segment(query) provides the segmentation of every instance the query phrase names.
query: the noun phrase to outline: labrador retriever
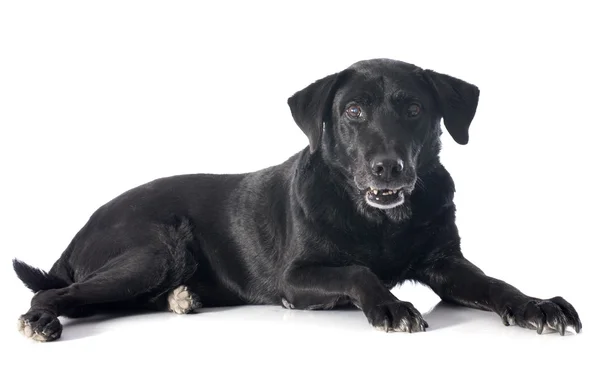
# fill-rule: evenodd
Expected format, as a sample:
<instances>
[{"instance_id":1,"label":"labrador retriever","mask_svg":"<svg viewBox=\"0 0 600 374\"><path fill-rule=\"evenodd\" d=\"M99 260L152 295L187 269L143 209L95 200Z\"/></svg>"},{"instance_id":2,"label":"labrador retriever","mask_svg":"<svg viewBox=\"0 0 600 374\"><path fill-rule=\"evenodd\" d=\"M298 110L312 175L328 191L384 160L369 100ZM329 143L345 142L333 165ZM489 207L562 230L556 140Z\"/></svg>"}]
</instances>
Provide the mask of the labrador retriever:
<instances>
[{"instance_id":1,"label":"labrador retriever","mask_svg":"<svg viewBox=\"0 0 600 374\"><path fill-rule=\"evenodd\" d=\"M308 138L308 146L279 165L251 173L222 175L208 174L179 175L155 180L123 193L95 211L48 273L15 259L12 264L18 276L34 293L29 311L19 318L19 331L38 342L58 339L63 331L58 316L79 317L99 312L133 308L171 311L182 314L196 312L199 308L249 304L273 304L292 309L328 309L344 305L360 308L371 325L383 331L424 332L429 325L411 303L400 300L389 290L409 279L429 286L443 301L497 313L504 324L563 334L568 327L579 333L582 325L575 308L561 297L542 299L529 296L503 281L490 277L463 256L455 219L454 182L439 158L443 128L458 144L467 145L480 94L476 86L457 78L389 58L360 61L337 73L321 78L287 99L293 119Z\"/></svg>"}]
</instances>

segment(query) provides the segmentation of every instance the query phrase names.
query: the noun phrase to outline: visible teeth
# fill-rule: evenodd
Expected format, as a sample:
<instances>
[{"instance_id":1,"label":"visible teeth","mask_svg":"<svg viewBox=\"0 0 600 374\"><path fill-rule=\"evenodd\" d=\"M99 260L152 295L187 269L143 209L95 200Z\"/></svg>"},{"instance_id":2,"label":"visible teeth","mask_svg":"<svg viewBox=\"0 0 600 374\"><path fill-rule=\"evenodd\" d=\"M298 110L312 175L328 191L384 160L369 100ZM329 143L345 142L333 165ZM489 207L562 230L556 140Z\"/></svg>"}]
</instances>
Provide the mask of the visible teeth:
<instances>
[{"instance_id":1,"label":"visible teeth","mask_svg":"<svg viewBox=\"0 0 600 374\"><path fill-rule=\"evenodd\" d=\"M400 190L384 190L370 189L370 192L374 195L379 195L388 196L396 194L399 194Z\"/></svg>"}]
</instances>

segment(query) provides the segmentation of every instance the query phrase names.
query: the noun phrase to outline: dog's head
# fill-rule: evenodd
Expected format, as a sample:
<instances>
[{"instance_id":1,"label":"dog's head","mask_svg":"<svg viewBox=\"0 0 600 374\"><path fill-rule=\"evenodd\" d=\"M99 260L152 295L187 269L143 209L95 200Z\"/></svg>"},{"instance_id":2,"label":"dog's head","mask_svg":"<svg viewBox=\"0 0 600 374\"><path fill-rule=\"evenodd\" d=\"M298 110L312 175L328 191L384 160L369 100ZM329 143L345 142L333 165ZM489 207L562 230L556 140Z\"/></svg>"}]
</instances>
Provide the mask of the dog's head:
<instances>
[{"instance_id":1,"label":"dog's head","mask_svg":"<svg viewBox=\"0 0 600 374\"><path fill-rule=\"evenodd\" d=\"M318 80L289 98L288 102L294 120L309 139L310 153L320 152L326 162L340 171L369 206L381 209L389 209L402 205L415 186L419 171L437 160L440 148L441 119L452 138L459 144L467 144L469 137L469 128L478 104L479 90L476 86L459 79L399 61L384 59L373 59L359 62L340 72Z\"/></svg>"}]
</instances>

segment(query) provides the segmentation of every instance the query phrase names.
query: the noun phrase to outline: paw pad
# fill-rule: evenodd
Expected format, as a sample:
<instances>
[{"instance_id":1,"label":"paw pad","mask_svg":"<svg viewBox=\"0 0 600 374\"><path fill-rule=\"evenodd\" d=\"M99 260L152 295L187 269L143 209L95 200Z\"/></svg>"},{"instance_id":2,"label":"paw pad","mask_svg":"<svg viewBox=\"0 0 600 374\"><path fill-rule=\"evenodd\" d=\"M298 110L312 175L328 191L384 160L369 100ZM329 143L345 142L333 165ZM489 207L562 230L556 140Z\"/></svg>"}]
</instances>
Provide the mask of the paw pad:
<instances>
[{"instance_id":1,"label":"paw pad","mask_svg":"<svg viewBox=\"0 0 600 374\"><path fill-rule=\"evenodd\" d=\"M198 297L190 291L187 287L182 285L171 291L168 296L168 300L169 310L175 313L180 314L187 314L201 307Z\"/></svg>"}]
</instances>

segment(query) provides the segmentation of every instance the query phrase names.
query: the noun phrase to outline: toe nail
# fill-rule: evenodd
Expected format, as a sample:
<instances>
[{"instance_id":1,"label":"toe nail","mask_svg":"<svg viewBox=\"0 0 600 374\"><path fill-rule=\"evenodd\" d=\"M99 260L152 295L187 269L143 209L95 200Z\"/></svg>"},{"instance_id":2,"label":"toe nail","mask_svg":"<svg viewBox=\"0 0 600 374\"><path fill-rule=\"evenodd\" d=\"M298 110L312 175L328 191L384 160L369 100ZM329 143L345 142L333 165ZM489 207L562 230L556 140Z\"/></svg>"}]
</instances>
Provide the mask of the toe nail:
<instances>
[{"instance_id":1,"label":"toe nail","mask_svg":"<svg viewBox=\"0 0 600 374\"><path fill-rule=\"evenodd\" d=\"M43 342L47 340L47 338L41 334L35 333L34 335L33 333L32 339L36 341Z\"/></svg>"},{"instance_id":2,"label":"toe nail","mask_svg":"<svg viewBox=\"0 0 600 374\"><path fill-rule=\"evenodd\" d=\"M33 331L31 327L31 326L26 325L23 330L24 335L28 337L31 337L33 335Z\"/></svg>"}]
</instances>

